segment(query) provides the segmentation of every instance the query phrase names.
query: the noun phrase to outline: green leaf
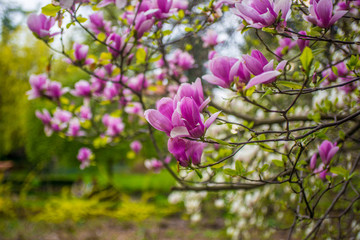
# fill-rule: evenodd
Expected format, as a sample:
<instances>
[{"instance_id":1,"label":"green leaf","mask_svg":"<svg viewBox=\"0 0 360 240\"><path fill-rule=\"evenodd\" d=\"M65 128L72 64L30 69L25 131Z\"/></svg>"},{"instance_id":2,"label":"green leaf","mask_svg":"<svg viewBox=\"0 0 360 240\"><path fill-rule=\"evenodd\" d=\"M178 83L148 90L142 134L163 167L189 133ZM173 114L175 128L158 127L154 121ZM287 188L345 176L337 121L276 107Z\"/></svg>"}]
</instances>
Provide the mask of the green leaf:
<instances>
[{"instance_id":1,"label":"green leaf","mask_svg":"<svg viewBox=\"0 0 360 240\"><path fill-rule=\"evenodd\" d=\"M235 177L233 176L237 176L237 172L235 170L228 168L227 168L223 170L224 174L229 175Z\"/></svg>"},{"instance_id":2,"label":"green leaf","mask_svg":"<svg viewBox=\"0 0 360 240\"><path fill-rule=\"evenodd\" d=\"M78 19L77 20L81 23L83 23L87 21L87 18L85 18L81 16L80 16L76 18Z\"/></svg>"},{"instance_id":3,"label":"green leaf","mask_svg":"<svg viewBox=\"0 0 360 240\"><path fill-rule=\"evenodd\" d=\"M236 161L235 164L236 171L239 175L240 174L245 170L241 162L240 161Z\"/></svg>"},{"instance_id":4,"label":"green leaf","mask_svg":"<svg viewBox=\"0 0 360 240\"><path fill-rule=\"evenodd\" d=\"M152 62L150 63L155 62L156 62L160 60L162 58L162 54L159 54L159 55L150 59L149 62Z\"/></svg>"},{"instance_id":5,"label":"green leaf","mask_svg":"<svg viewBox=\"0 0 360 240\"><path fill-rule=\"evenodd\" d=\"M162 32L164 37L165 36L172 34L171 33L173 32L170 30L165 30Z\"/></svg>"},{"instance_id":6,"label":"green leaf","mask_svg":"<svg viewBox=\"0 0 360 240\"><path fill-rule=\"evenodd\" d=\"M304 69L306 73L309 73L310 67L313 60L314 59L312 51L309 47L305 47L305 48L302 53L300 57L300 60Z\"/></svg>"},{"instance_id":7,"label":"green leaf","mask_svg":"<svg viewBox=\"0 0 360 240\"><path fill-rule=\"evenodd\" d=\"M217 169L223 167L226 163L226 161L224 161L215 165L211 166L211 168Z\"/></svg>"},{"instance_id":8,"label":"green leaf","mask_svg":"<svg viewBox=\"0 0 360 240\"><path fill-rule=\"evenodd\" d=\"M199 178L202 179L203 176L202 175L201 171L198 169L194 169Z\"/></svg>"},{"instance_id":9,"label":"green leaf","mask_svg":"<svg viewBox=\"0 0 360 240\"><path fill-rule=\"evenodd\" d=\"M142 48L138 48L137 52L136 53L136 63L138 64L142 64L146 62L146 51Z\"/></svg>"},{"instance_id":10,"label":"green leaf","mask_svg":"<svg viewBox=\"0 0 360 240\"><path fill-rule=\"evenodd\" d=\"M302 85L297 83L286 81L276 81L276 84L284 86L289 88L296 89L301 89L302 87Z\"/></svg>"},{"instance_id":11,"label":"green leaf","mask_svg":"<svg viewBox=\"0 0 360 240\"><path fill-rule=\"evenodd\" d=\"M179 10L178 13L179 19L183 19L185 16L185 14L183 10Z\"/></svg>"},{"instance_id":12,"label":"green leaf","mask_svg":"<svg viewBox=\"0 0 360 240\"><path fill-rule=\"evenodd\" d=\"M106 37L105 33L102 33L102 32L97 35L98 40L103 41L107 38Z\"/></svg>"},{"instance_id":13,"label":"green leaf","mask_svg":"<svg viewBox=\"0 0 360 240\"><path fill-rule=\"evenodd\" d=\"M269 164L264 164L262 168L261 167L260 172L264 172L265 171L269 168Z\"/></svg>"},{"instance_id":14,"label":"green leaf","mask_svg":"<svg viewBox=\"0 0 360 240\"><path fill-rule=\"evenodd\" d=\"M345 177L349 175L349 171L340 166L336 166L338 167L332 167L330 168L330 172L341 176Z\"/></svg>"},{"instance_id":15,"label":"green leaf","mask_svg":"<svg viewBox=\"0 0 360 240\"><path fill-rule=\"evenodd\" d=\"M186 32L190 32L194 31L194 29L190 27L186 27L185 30Z\"/></svg>"},{"instance_id":16,"label":"green leaf","mask_svg":"<svg viewBox=\"0 0 360 240\"><path fill-rule=\"evenodd\" d=\"M61 10L61 7L59 6L54 6L53 4L49 4L41 8L43 14L48 16L55 17L57 13Z\"/></svg>"},{"instance_id":17,"label":"green leaf","mask_svg":"<svg viewBox=\"0 0 360 240\"><path fill-rule=\"evenodd\" d=\"M279 167L284 167L284 165L283 161L279 160L272 160L273 164L274 164Z\"/></svg>"}]
</instances>

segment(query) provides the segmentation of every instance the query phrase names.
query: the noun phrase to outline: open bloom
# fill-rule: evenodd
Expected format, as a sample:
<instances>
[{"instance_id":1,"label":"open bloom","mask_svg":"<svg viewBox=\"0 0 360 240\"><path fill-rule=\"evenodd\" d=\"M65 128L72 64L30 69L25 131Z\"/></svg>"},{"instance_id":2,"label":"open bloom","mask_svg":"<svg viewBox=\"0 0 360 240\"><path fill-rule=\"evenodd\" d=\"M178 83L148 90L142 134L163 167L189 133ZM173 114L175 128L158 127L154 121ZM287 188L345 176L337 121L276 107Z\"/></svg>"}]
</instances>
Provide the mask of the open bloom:
<instances>
[{"instance_id":1,"label":"open bloom","mask_svg":"<svg viewBox=\"0 0 360 240\"><path fill-rule=\"evenodd\" d=\"M39 38L41 38L47 40L51 37L59 33L50 33L51 26L52 27L53 27L55 23L55 19L51 17L47 18L44 14L39 14L39 15L32 13L34 14L30 14L27 20L27 24L30 30Z\"/></svg>"},{"instance_id":2,"label":"open bloom","mask_svg":"<svg viewBox=\"0 0 360 240\"><path fill-rule=\"evenodd\" d=\"M93 155L92 151L88 148L82 147L84 148L79 149L78 156L77 154L77 159L81 162L80 169L83 169L89 166L90 166L90 162Z\"/></svg>"},{"instance_id":3,"label":"open bloom","mask_svg":"<svg viewBox=\"0 0 360 240\"><path fill-rule=\"evenodd\" d=\"M214 58L210 60L208 65L212 75L208 74L203 76L203 79L214 85L218 85L224 88L229 88L231 84L234 80L235 74L235 69L233 69L233 67L238 60L239 59L224 56L220 56Z\"/></svg>"},{"instance_id":4,"label":"open bloom","mask_svg":"<svg viewBox=\"0 0 360 240\"><path fill-rule=\"evenodd\" d=\"M252 78L247 84L245 89L247 89L253 86L260 84L267 84L272 82L275 81L276 77L280 75L282 73L278 70L283 70L287 62L286 60L281 61L277 66L275 70L274 69L274 60L268 61L262 53L258 50L253 50L251 54L251 55L243 55L244 63L247 68L255 77Z\"/></svg>"},{"instance_id":5,"label":"open bloom","mask_svg":"<svg viewBox=\"0 0 360 240\"><path fill-rule=\"evenodd\" d=\"M202 36L203 43L203 47L212 47L216 46L219 42L218 41L218 35L216 31L211 29L209 30L208 30L204 36Z\"/></svg>"},{"instance_id":6,"label":"open bloom","mask_svg":"<svg viewBox=\"0 0 360 240\"><path fill-rule=\"evenodd\" d=\"M281 12L281 19L286 21L290 14L291 0L244 0L234 4L236 8L232 8L233 13L241 18L246 21L249 25L251 27L259 29L273 25Z\"/></svg>"},{"instance_id":7,"label":"open bloom","mask_svg":"<svg viewBox=\"0 0 360 240\"><path fill-rule=\"evenodd\" d=\"M54 81L49 81L48 86L47 86L45 94L49 97L53 99L58 99L70 89L66 88L62 88L62 84L60 82Z\"/></svg>"},{"instance_id":8,"label":"open bloom","mask_svg":"<svg viewBox=\"0 0 360 240\"><path fill-rule=\"evenodd\" d=\"M345 10L335 10L333 15L333 5L332 0L313 0L311 6L310 4L309 10L310 14L309 15L304 17L307 21L312 23L320 27L324 28L328 28L333 25L336 21L346 14L348 12Z\"/></svg>"},{"instance_id":9,"label":"open bloom","mask_svg":"<svg viewBox=\"0 0 360 240\"><path fill-rule=\"evenodd\" d=\"M83 97L90 97L91 95L91 87L89 82L85 80L79 80L75 85L75 89L70 93L74 95L74 96Z\"/></svg>"},{"instance_id":10,"label":"open bloom","mask_svg":"<svg viewBox=\"0 0 360 240\"><path fill-rule=\"evenodd\" d=\"M80 130L81 128L79 119L75 118L74 118L70 120L67 134L69 136L77 137L86 135L85 134L85 132Z\"/></svg>"},{"instance_id":11,"label":"open bloom","mask_svg":"<svg viewBox=\"0 0 360 240\"><path fill-rule=\"evenodd\" d=\"M95 61L92 59L87 59L88 49L89 51L89 46L87 45L83 45L78 43L74 43L73 47L74 53L75 63L82 65L88 65L93 63Z\"/></svg>"},{"instance_id":12,"label":"open bloom","mask_svg":"<svg viewBox=\"0 0 360 240\"><path fill-rule=\"evenodd\" d=\"M90 23L89 26L88 26L90 30L97 34L98 34L102 32L106 33L106 35L109 35L111 31L111 22L105 21L102 14L100 13L95 13L89 16Z\"/></svg>"},{"instance_id":13,"label":"open bloom","mask_svg":"<svg viewBox=\"0 0 360 240\"><path fill-rule=\"evenodd\" d=\"M42 96L44 93L50 80L48 80L47 76L44 74L40 74L42 75L31 75L29 81L32 88L31 90L27 91L28 99L34 99Z\"/></svg>"},{"instance_id":14,"label":"open bloom","mask_svg":"<svg viewBox=\"0 0 360 240\"><path fill-rule=\"evenodd\" d=\"M113 137L119 135L124 129L124 125L121 118L119 117L111 117L110 115L106 114L102 119L103 124L107 127L107 129L106 134Z\"/></svg>"}]
</instances>

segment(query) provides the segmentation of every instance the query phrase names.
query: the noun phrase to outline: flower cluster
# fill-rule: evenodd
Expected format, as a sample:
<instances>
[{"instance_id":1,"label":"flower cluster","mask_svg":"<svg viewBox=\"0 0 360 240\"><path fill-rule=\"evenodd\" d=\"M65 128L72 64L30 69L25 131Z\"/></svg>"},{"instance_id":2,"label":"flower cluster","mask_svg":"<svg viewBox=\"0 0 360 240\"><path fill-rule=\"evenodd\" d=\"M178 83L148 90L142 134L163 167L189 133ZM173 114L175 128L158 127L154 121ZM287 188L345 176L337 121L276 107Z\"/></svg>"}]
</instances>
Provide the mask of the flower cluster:
<instances>
[{"instance_id":1,"label":"flower cluster","mask_svg":"<svg viewBox=\"0 0 360 240\"><path fill-rule=\"evenodd\" d=\"M283 70L286 64L285 60L279 63L274 71L274 61L272 60L269 62L259 50L253 50L251 55L243 55L241 60L239 59L221 56L215 57L209 61L209 68L212 74L204 75L203 78L211 84L218 85L224 88L229 88L235 80L239 83L246 85L245 90L253 86L260 84L266 84L275 81L276 77L282 74L278 71ZM254 77L250 78L252 74Z\"/></svg>"},{"instance_id":2,"label":"flower cluster","mask_svg":"<svg viewBox=\"0 0 360 240\"><path fill-rule=\"evenodd\" d=\"M157 109L146 110L144 114L147 121L155 128L166 133L170 138L168 142L168 149L174 156L182 166L187 166L191 163L195 164L199 164L201 159L202 151L204 147L203 143L183 138L188 138L197 139L204 136L205 132L216 119L220 112L214 114L205 121L203 116L201 113L210 100L208 99L204 100L203 91L200 78L198 79L192 84L184 83L179 88L176 95L173 99L169 98L163 98L157 102Z\"/></svg>"},{"instance_id":3,"label":"flower cluster","mask_svg":"<svg viewBox=\"0 0 360 240\"><path fill-rule=\"evenodd\" d=\"M31 86L31 90L27 91L28 99L33 99L45 96L54 100L58 100L64 93L68 92L68 88L62 88L62 84L60 82L54 81L50 81L45 74L40 74L42 75L31 75L29 81Z\"/></svg>"}]
</instances>

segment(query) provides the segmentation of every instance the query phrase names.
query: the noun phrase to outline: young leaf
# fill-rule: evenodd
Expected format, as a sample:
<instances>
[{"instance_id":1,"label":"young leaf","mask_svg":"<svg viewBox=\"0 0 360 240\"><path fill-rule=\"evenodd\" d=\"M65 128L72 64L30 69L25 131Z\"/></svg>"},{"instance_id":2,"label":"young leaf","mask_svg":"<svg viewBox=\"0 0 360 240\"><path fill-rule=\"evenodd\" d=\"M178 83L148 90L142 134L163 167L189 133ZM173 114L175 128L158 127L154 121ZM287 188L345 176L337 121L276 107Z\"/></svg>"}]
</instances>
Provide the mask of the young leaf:
<instances>
[{"instance_id":1,"label":"young leaf","mask_svg":"<svg viewBox=\"0 0 360 240\"><path fill-rule=\"evenodd\" d=\"M61 10L61 7L59 6L54 6L53 4L49 4L41 8L43 14L48 16L55 17L57 13Z\"/></svg>"},{"instance_id":2,"label":"young leaf","mask_svg":"<svg viewBox=\"0 0 360 240\"><path fill-rule=\"evenodd\" d=\"M306 73L309 73L310 67L314 57L313 56L312 50L308 47L305 47L305 48L302 53L300 57L300 60L304 69Z\"/></svg>"}]
</instances>

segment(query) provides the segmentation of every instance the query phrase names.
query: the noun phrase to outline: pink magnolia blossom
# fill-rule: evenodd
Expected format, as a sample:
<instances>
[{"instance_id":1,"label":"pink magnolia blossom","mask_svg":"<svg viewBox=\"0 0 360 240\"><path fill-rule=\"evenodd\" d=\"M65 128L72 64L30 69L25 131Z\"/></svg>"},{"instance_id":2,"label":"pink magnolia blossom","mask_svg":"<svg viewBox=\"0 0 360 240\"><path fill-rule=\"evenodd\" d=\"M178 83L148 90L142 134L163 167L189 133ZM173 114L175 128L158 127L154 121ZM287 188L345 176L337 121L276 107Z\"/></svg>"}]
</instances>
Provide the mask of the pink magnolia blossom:
<instances>
[{"instance_id":1,"label":"pink magnolia blossom","mask_svg":"<svg viewBox=\"0 0 360 240\"><path fill-rule=\"evenodd\" d=\"M203 42L203 47L212 47L216 46L219 42L218 39L218 35L216 31L211 29L210 30L209 29L203 37L202 35L202 40L204 43Z\"/></svg>"},{"instance_id":2,"label":"pink magnolia blossom","mask_svg":"<svg viewBox=\"0 0 360 240\"><path fill-rule=\"evenodd\" d=\"M92 113L90 107L85 106L81 106L79 116L82 120L90 120L92 117Z\"/></svg>"},{"instance_id":3,"label":"pink magnolia blossom","mask_svg":"<svg viewBox=\"0 0 360 240\"><path fill-rule=\"evenodd\" d=\"M81 128L79 119L75 118L74 118L70 120L69 123L67 135L70 136L75 137L84 136L85 134L85 132L80 130L82 129Z\"/></svg>"},{"instance_id":4,"label":"pink magnolia blossom","mask_svg":"<svg viewBox=\"0 0 360 240\"><path fill-rule=\"evenodd\" d=\"M54 111L53 119L58 120L63 123L65 123L69 122L72 116L72 113L68 111L60 109L61 108L57 108L55 112Z\"/></svg>"},{"instance_id":5,"label":"pink magnolia blossom","mask_svg":"<svg viewBox=\"0 0 360 240\"><path fill-rule=\"evenodd\" d=\"M346 10L335 10L333 15L333 5L332 0L313 0L311 6L310 4L309 10L310 14L309 15L304 17L306 21L310 22L320 27L324 28L328 28L332 26L337 20L344 16L347 12Z\"/></svg>"},{"instance_id":6,"label":"pink magnolia blossom","mask_svg":"<svg viewBox=\"0 0 360 240\"><path fill-rule=\"evenodd\" d=\"M174 52L171 59L168 61L172 64L179 67L183 70L187 70L193 68L194 66L195 61L192 55L191 56L188 52L184 52L178 49L174 51Z\"/></svg>"},{"instance_id":7,"label":"pink magnolia blossom","mask_svg":"<svg viewBox=\"0 0 360 240\"><path fill-rule=\"evenodd\" d=\"M89 50L89 46L87 45L83 45L78 43L74 43L73 46L75 62L75 64L85 65L89 65L95 62L93 61L95 60L87 58L88 50Z\"/></svg>"},{"instance_id":8,"label":"pink magnolia blossom","mask_svg":"<svg viewBox=\"0 0 360 240\"><path fill-rule=\"evenodd\" d=\"M310 41L308 40L303 39L299 38L296 42L301 52L302 52L305 47L308 46L309 46ZM300 31L299 34L303 35L307 35L308 34L304 31Z\"/></svg>"},{"instance_id":9,"label":"pink magnolia blossom","mask_svg":"<svg viewBox=\"0 0 360 240\"><path fill-rule=\"evenodd\" d=\"M249 26L255 28L259 29L273 25L276 21L281 12L281 19L286 22L287 19L290 15L291 0L244 0L239 2L235 3L235 8L232 8L233 13L241 18L246 21Z\"/></svg>"},{"instance_id":10,"label":"pink magnolia blossom","mask_svg":"<svg viewBox=\"0 0 360 240\"><path fill-rule=\"evenodd\" d=\"M28 98L29 100L33 99L38 98L44 95L46 89L50 81L45 74L40 74L42 75L31 75L29 81L32 88L31 90L27 91Z\"/></svg>"},{"instance_id":11,"label":"pink magnolia blossom","mask_svg":"<svg viewBox=\"0 0 360 240\"><path fill-rule=\"evenodd\" d=\"M115 4L117 8L121 9L125 7L127 3L127 0L103 0L96 6L100 7L104 7L110 4Z\"/></svg>"},{"instance_id":12,"label":"pink magnolia blossom","mask_svg":"<svg viewBox=\"0 0 360 240\"><path fill-rule=\"evenodd\" d=\"M142 148L142 144L138 141L134 141L130 144L130 148L137 154L139 153Z\"/></svg>"},{"instance_id":13,"label":"pink magnolia blossom","mask_svg":"<svg viewBox=\"0 0 360 240\"><path fill-rule=\"evenodd\" d=\"M162 168L164 167L162 161L158 160L154 158L147 160L145 160L144 164L146 168L155 172L155 173L159 173ZM165 164L170 164L168 163L172 160L171 159L168 155L164 160Z\"/></svg>"},{"instance_id":14,"label":"pink magnolia blossom","mask_svg":"<svg viewBox=\"0 0 360 240\"><path fill-rule=\"evenodd\" d=\"M62 84L60 82L54 81L49 81L49 82L46 89L45 95L53 99L58 99L70 89L67 88L62 88Z\"/></svg>"},{"instance_id":15,"label":"pink magnolia blossom","mask_svg":"<svg viewBox=\"0 0 360 240\"><path fill-rule=\"evenodd\" d=\"M225 88L229 88L234 81L236 77L240 79L238 81L246 83L250 80L250 73L248 69L243 62L237 59L223 56L219 56L214 58L210 60L208 65L212 75L208 74L203 76L203 78L210 83Z\"/></svg>"},{"instance_id":16,"label":"pink magnolia blossom","mask_svg":"<svg viewBox=\"0 0 360 240\"><path fill-rule=\"evenodd\" d=\"M43 14L41 14L37 15L33 13L31 14L30 14L27 20L27 24L30 30L39 38L46 40L58 34L59 33L50 33L50 29L54 26L55 22L55 19L51 17L47 17Z\"/></svg>"},{"instance_id":17,"label":"pink magnolia blossom","mask_svg":"<svg viewBox=\"0 0 360 240\"><path fill-rule=\"evenodd\" d=\"M282 38L279 40L279 44L280 46L275 50L275 54L279 57L276 58L279 60L285 55L287 54L289 50L293 48L296 44L296 42L289 38Z\"/></svg>"},{"instance_id":18,"label":"pink magnolia blossom","mask_svg":"<svg viewBox=\"0 0 360 240\"><path fill-rule=\"evenodd\" d=\"M37 109L36 113L35 111L36 117L40 119L44 125L46 125L50 124L50 123L52 119L50 114L47 109L43 109L43 112L38 111Z\"/></svg>"},{"instance_id":19,"label":"pink magnolia blossom","mask_svg":"<svg viewBox=\"0 0 360 240\"><path fill-rule=\"evenodd\" d=\"M181 166L185 166L183 167L189 166L192 162L192 164L196 165L200 164L201 160L201 158L205 144L201 142L194 141L178 138L170 138L168 141L168 149L170 153L172 153Z\"/></svg>"},{"instance_id":20,"label":"pink magnolia blossom","mask_svg":"<svg viewBox=\"0 0 360 240\"><path fill-rule=\"evenodd\" d=\"M138 92L139 92L143 89L145 89L147 88L149 84L148 81L143 73L142 73L138 75L129 79L127 83L128 86L132 89Z\"/></svg>"},{"instance_id":21,"label":"pink magnolia blossom","mask_svg":"<svg viewBox=\"0 0 360 240\"><path fill-rule=\"evenodd\" d=\"M92 151L88 148L82 147L84 148L79 149L78 156L77 154L77 159L81 162L80 169L83 169L90 166L90 162L93 155Z\"/></svg>"},{"instance_id":22,"label":"pink magnolia blossom","mask_svg":"<svg viewBox=\"0 0 360 240\"><path fill-rule=\"evenodd\" d=\"M146 12L140 12L137 16L135 20L135 25L134 27L136 31L137 37L137 38L141 38L145 32L148 32L152 27L154 23L154 19L149 19Z\"/></svg>"},{"instance_id":23,"label":"pink magnolia blossom","mask_svg":"<svg viewBox=\"0 0 360 240\"><path fill-rule=\"evenodd\" d=\"M326 140L322 142L322 143L319 147L319 154L323 163L326 165L328 165L335 154L338 152L339 148L340 147L336 146L336 143L334 144L327 140Z\"/></svg>"},{"instance_id":24,"label":"pink magnolia blossom","mask_svg":"<svg viewBox=\"0 0 360 240\"><path fill-rule=\"evenodd\" d=\"M90 97L91 95L91 87L89 82L85 80L79 80L75 85L75 89L71 91L71 94L78 97Z\"/></svg>"},{"instance_id":25,"label":"pink magnolia blossom","mask_svg":"<svg viewBox=\"0 0 360 240\"><path fill-rule=\"evenodd\" d=\"M113 137L119 135L124 129L124 125L121 118L119 117L111 117L111 116L107 114L103 116L102 120L103 124L107 127L106 134Z\"/></svg>"},{"instance_id":26,"label":"pink magnolia blossom","mask_svg":"<svg viewBox=\"0 0 360 240\"><path fill-rule=\"evenodd\" d=\"M89 16L90 24L88 25L89 29L95 33L96 34L98 34L102 32L106 34L107 35L109 35L111 31L111 22L105 21L101 12L97 12L99 13L95 13Z\"/></svg>"},{"instance_id":27,"label":"pink magnolia blossom","mask_svg":"<svg viewBox=\"0 0 360 240\"><path fill-rule=\"evenodd\" d=\"M253 50L251 54L252 55L244 55L243 57L244 63L247 68L255 77L251 78L247 85L245 89L247 89L253 86L260 84L267 84L272 82L276 80L276 77L280 75L282 73L278 71L283 69L288 61L282 60L277 66L275 70L274 69L274 61L272 60L269 62L259 50Z\"/></svg>"}]
</instances>

